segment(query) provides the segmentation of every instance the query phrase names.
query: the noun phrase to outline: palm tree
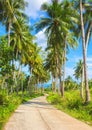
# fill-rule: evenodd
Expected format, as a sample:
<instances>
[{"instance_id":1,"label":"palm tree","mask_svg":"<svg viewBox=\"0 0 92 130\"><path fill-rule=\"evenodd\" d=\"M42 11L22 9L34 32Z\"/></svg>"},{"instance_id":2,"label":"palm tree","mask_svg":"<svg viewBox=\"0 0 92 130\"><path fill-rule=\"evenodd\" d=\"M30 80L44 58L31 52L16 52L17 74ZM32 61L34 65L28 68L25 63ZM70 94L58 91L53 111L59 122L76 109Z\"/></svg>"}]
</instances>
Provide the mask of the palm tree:
<instances>
[{"instance_id":1,"label":"palm tree","mask_svg":"<svg viewBox=\"0 0 92 130\"><path fill-rule=\"evenodd\" d=\"M1 9L3 10L0 10L1 13L0 14L1 15L0 18L2 17L2 19L1 19L3 24L6 26L6 29L8 33L8 46L10 46L10 35L12 24L16 22L17 23L17 27L20 28L20 26L17 21L17 18L24 15L23 11L26 5L25 1L23 0L15 0L17 1L13 0L1 0L0 3L0 4L2 8Z\"/></svg>"},{"instance_id":2,"label":"palm tree","mask_svg":"<svg viewBox=\"0 0 92 130\"><path fill-rule=\"evenodd\" d=\"M84 28L85 30L84 25L83 13L82 0L80 0L80 14L81 26L82 38L83 52L83 57L84 71L84 79L86 91L86 103L90 102L90 95L88 83L88 79L87 68L87 62L85 61L87 61L86 57L87 59L86 45L86 41L85 32Z\"/></svg>"},{"instance_id":3,"label":"palm tree","mask_svg":"<svg viewBox=\"0 0 92 130\"><path fill-rule=\"evenodd\" d=\"M78 19L78 14L73 7L73 2L71 2L67 0L65 1L63 1L63 8L64 12L63 10L64 14L67 24L69 21L70 24L68 26L68 32L65 32L64 34L64 31L62 35L63 39L63 49L64 47L63 51L64 49L63 54L63 58L64 56L63 61L63 73L64 71L63 76L63 89L65 87L64 83L66 72L66 58L67 60L66 55L68 50L69 52L69 47L73 48L73 49L77 47L78 44L75 38L75 32L74 34L73 30L76 26L77 22L78 24L78 20L77 17Z\"/></svg>"},{"instance_id":4,"label":"palm tree","mask_svg":"<svg viewBox=\"0 0 92 130\"><path fill-rule=\"evenodd\" d=\"M62 85L64 89L65 86L65 82L64 84L65 79L66 75L65 77L66 71L66 62L67 56L66 58L67 53L69 50L69 48L74 49L76 49L78 45L77 41L76 41L74 33L72 31L70 34L70 32L65 35L67 36L64 36L64 40L62 41L64 41L63 45L64 43L63 56L63 62L62 60L63 64L62 62L63 68L63 85Z\"/></svg>"},{"instance_id":5,"label":"palm tree","mask_svg":"<svg viewBox=\"0 0 92 130\"><path fill-rule=\"evenodd\" d=\"M76 79L81 79L81 81L80 94L81 98L83 98L83 86L84 82L83 84L84 80L84 73L83 64L82 60L79 60L79 62L77 62L75 69L74 67L75 72L74 75Z\"/></svg>"},{"instance_id":6,"label":"palm tree","mask_svg":"<svg viewBox=\"0 0 92 130\"><path fill-rule=\"evenodd\" d=\"M83 10L86 10L84 11L83 12L83 20L84 24L85 36L85 42L86 50L87 52L88 44L89 42L91 37L92 31L92 18L91 20L92 14L92 10L91 12L92 8L92 2L89 0L85 1L85 0L82 1L82 6ZM78 37L81 37L82 33L81 35L81 25L80 20L79 22L75 31L78 35ZM78 10L79 13L80 2L78 1L75 2L74 0L73 0L75 3L75 9Z\"/></svg>"},{"instance_id":7,"label":"palm tree","mask_svg":"<svg viewBox=\"0 0 92 130\"><path fill-rule=\"evenodd\" d=\"M14 55L16 55L16 60L18 60L19 64L19 72L18 70L19 74L18 74L20 77L20 73L22 69L22 64L28 64L29 58L30 60L30 55L29 53L34 46L35 45L31 45L33 44L32 41L33 38L29 31L29 28L25 20L26 19L24 19L20 17L18 20L18 22L21 26L21 28L19 31L17 27L16 28L16 23L13 24L13 28L11 30L11 46L13 47L14 51Z\"/></svg>"},{"instance_id":8,"label":"palm tree","mask_svg":"<svg viewBox=\"0 0 92 130\"><path fill-rule=\"evenodd\" d=\"M74 21L75 23L76 19L74 15L73 8L72 9L71 7L72 11L69 11L69 7L68 8L69 3L67 0L64 7L64 2L60 3L58 1L54 0L53 0L51 5L49 5L46 3L42 5L42 10L45 10L46 11L48 16L46 17L42 17L40 21L36 24L36 28L37 32L40 30L44 29L45 27L45 31L47 38L47 45L53 48L54 48L55 54L57 58L56 63L57 61L57 67L55 68L58 68L59 60L59 56L60 58L59 54L60 48L64 49L64 44L65 38L64 40L65 36L71 31L69 31L71 26L69 25L73 25L74 27ZM66 8L67 6L68 11L65 10L65 6ZM73 12L72 17L70 12ZM66 46L65 49L66 51ZM70 15L71 17L70 19ZM76 13L75 14L76 16ZM62 58L62 55L61 56ZM58 69L57 70L58 72Z\"/></svg>"},{"instance_id":9,"label":"palm tree","mask_svg":"<svg viewBox=\"0 0 92 130\"><path fill-rule=\"evenodd\" d=\"M92 33L92 2L90 2L90 0L88 2L84 4L85 11L84 16L84 21L85 25L84 23L85 27L85 31L86 31L85 38L86 46L85 44L86 48L86 52L88 48L88 44L90 40Z\"/></svg>"}]
</instances>

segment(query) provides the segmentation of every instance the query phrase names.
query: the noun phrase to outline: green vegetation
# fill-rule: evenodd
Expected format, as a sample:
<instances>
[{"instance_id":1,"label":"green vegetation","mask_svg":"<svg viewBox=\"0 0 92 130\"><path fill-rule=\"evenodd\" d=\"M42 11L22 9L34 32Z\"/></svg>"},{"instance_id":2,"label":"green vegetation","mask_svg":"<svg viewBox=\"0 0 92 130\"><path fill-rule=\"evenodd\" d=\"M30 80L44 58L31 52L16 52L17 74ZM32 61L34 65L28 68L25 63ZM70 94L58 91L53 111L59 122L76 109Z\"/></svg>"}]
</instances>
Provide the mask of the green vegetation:
<instances>
[{"instance_id":1,"label":"green vegetation","mask_svg":"<svg viewBox=\"0 0 92 130\"><path fill-rule=\"evenodd\" d=\"M61 98L61 96L57 94L52 94L51 92L47 98L48 102L54 105L59 109L80 120L85 122L90 125L92 125L92 102L91 102L88 104L84 104L83 100L81 99L80 98L80 92L77 90L72 90L65 92L65 97L63 98Z\"/></svg>"},{"instance_id":2,"label":"green vegetation","mask_svg":"<svg viewBox=\"0 0 92 130\"><path fill-rule=\"evenodd\" d=\"M92 40L92 0L64 0L60 2L59 0L51 0L51 3L44 3L41 7L41 11L45 12L45 16L43 12L43 14L35 24L33 28L30 26L29 22L30 22L28 17L25 13L25 8L27 8L27 3L23 0L0 0L0 24L4 25L6 29L6 35L0 37L0 122L2 127L3 123L7 120L12 112L16 109L19 104L24 102L33 97L38 96L39 88L39 83L41 86L40 93L42 94L44 90L43 84L51 79L52 79L52 88L45 89L46 93L47 92L52 90L55 93L57 92L57 86L58 84L58 94L52 94L48 97L49 101L54 104L60 109L70 114L75 117L84 121L90 122L92 124L91 119L92 121L92 102L90 94L90 91L92 91L92 79L88 83L87 66L87 59L88 45L90 40ZM74 76L78 79L82 81L78 83L72 80L72 77L68 76L65 80L66 74L66 69L67 55L71 49L76 49L78 46L78 42L80 38L82 40L83 60L80 60L75 67L75 71ZM42 49L34 42L35 36L32 35L32 31L37 32L44 30L47 39L47 46L45 56L44 60ZM22 70L22 67L26 67L27 66L29 70L29 74L25 74ZM59 95L62 94L62 99ZM37 92L37 95L33 94ZM59 80L59 86L58 82Z\"/></svg>"}]
</instances>

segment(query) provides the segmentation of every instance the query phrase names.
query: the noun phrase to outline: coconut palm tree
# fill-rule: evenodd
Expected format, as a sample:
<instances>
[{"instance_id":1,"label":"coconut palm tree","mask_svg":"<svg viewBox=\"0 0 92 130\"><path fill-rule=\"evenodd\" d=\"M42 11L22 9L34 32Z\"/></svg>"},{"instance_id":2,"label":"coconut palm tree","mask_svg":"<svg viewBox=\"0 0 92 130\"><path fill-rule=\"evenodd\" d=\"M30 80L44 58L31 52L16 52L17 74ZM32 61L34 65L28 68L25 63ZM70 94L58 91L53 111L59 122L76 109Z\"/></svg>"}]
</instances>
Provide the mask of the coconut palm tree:
<instances>
[{"instance_id":1,"label":"coconut palm tree","mask_svg":"<svg viewBox=\"0 0 92 130\"><path fill-rule=\"evenodd\" d=\"M14 54L16 57L16 59L19 63L19 70L18 77L20 77L22 66L22 64L27 64L30 58L30 57L29 53L31 49L32 49L34 45L32 45L32 40L33 38L29 31L29 28L25 20L25 19L20 17L19 19L18 17L18 22L21 26L19 27L21 27L19 31L16 25L16 23L14 23L12 28L11 29L11 41L10 45L12 46L14 50Z\"/></svg>"},{"instance_id":2,"label":"coconut palm tree","mask_svg":"<svg viewBox=\"0 0 92 130\"><path fill-rule=\"evenodd\" d=\"M80 95L82 99L83 97L83 89L84 79L84 75L83 62L82 60L79 60L79 62L77 62L76 67L73 69L75 70L74 73L75 71L74 75L76 79L81 79Z\"/></svg>"},{"instance_id":3,"label":"coconut palm tree","mask_svg":"<svg viewBox=\"0 0 92 130\"><path fill-rule=\"evenodd\" d=\"M82 0L80 0L80 15L81 25L82 39L83 53L83 57L84 71L84 79L86 91L86 103L90 102L90 95L88 83L88 79L87 68L87 58L86 45L86 39L85 34L84 21L83 13Z\"/></svg>"},{"instance_id":4,"label":"coconut palm tree","mask_svg":"<svg viewBox=\"0 0 92 130\"><path fill-rule=\"evenodd\" d=\"M83 10L86 10L84 11L83 12L83 20L84 24L85 36L85 42L86 46L85 44L86 48L86 52L87 51L88 45L89 42L91 37L92 31L92 18L91 20L92 14L92 4L91 0L86 0L88 1L82 0L82 6ZM81 25L80 20L77 26L76 30L74 30L78 35L78 37L81 37L82 33L81 35ZM75 2L74 0L73 0L75 4L75 6L74 6L76 10L78 10L79 13L80 11L80 7L79 9L80 5L80 1L79 0Z\"/></svg>"},{"instance_id":5,"label":"coconut palm tree","mask_svg":"<svg viewBox=\"0 0 92 130\"><path fill-rule=\"evenodd\" d=\"M18 23L17 18L24 15L23 11L25 8L26 4L24 0L19 0L21 1L17 0L16 1L14 0L1 0L0 3L1 7L0 12L0 17L2 21L2 22L6 27L6 29L8 33L8 46L10 46L10 35L12 24L16 22L17 23L17 27L20 28L20 25Z\"/></svg>"},{"instance_id":6,"label":"coconut palm tree","mask_svg":"<svg viewBox=\"0 0 92 130\"><path fill-rule=\"evenodd\" d=\"M64 49L66 52L65 42L63 42L67 40L65 40L65 36L67 36L70 32L71 34L71 24L72 26L76 25L73 23L76 22L76 17L75 19L76 14L76 12L74 16L73 8L70 8L70 6L68 1L60 3L58 1L54 0L51 2L53 3L49 5L48 3L43 4L42 6L42 10L45 10L47 14L47 17L42 17L40 21L36 24L36 28L37 32L40 30L44 29L45 27L45 33L47 37L47 45L53 48L54 48L55 54L57 58L56 62L58 63L56 64L58 67L59 61L59 52L60 48ZM69 8L70 9L72 10L70 12ZM66 7L66 11L65 9ZM56 68L58 68L57 66ZM62 55L61 56L62 58Z\"/></svg>"},{"instance_id":7,"label":"coconut palm tree","mask_svg":"<svg viewBox=\"0 0 92 130\"><path fill-rule=\"evenodd\" d=\"M90 2L90 0L88 2L84 4L85 11L84 16L84 25L86 33L85 36L86 48L86 52L88 49L88 45L91 38L92 32L92 2Z\"/></svg>"}]
</instances>

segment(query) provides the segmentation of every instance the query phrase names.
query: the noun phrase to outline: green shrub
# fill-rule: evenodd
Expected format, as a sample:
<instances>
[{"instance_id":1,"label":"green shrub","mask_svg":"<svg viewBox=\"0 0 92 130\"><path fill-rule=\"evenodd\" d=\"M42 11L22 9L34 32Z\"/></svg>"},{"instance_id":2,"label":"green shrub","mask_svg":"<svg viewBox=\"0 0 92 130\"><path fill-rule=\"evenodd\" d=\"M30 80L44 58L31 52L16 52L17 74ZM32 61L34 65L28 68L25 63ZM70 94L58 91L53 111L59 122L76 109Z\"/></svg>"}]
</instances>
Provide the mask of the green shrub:
<instances>
[{"instance_id":1,"label":"green shrub","mask_svg":"<svg viewBox=\"0 0 92 130\"><path fill-rule=\"evenodd\" d=\"M53 94L49 97L50 96L47 97L48 99L52 104L56 104L61 103L61 99L59 95L55 94Z\"/></svg>"},{"instance_id":2,"label":"green shrub","mask_svg":"<svg viewBox=\"0 0 92 130\"><path fill-rule=\"evenodd\" d=\"M9 100L8 99L6 95L0 94L0 105L2 105L7 104Z\"/></svg>"},{"instance_id":3,"label":"green shrub","mask_svg":"<svg viewBox=\"0 0 92 130\"><path fill-rule=\"evenodd\" d=\"M89 124L92 125L92 102L91 102L88 104L83 104L83 100L80 98L80 94L79 91L75 90L73 91L71 91L65 92L65 96L63 99L62 97L57 95L58 94L50 94L47 98L48 101L53 104L59 109L65 112L78 119L84 121Z\"/></svg>"}]
</instances>

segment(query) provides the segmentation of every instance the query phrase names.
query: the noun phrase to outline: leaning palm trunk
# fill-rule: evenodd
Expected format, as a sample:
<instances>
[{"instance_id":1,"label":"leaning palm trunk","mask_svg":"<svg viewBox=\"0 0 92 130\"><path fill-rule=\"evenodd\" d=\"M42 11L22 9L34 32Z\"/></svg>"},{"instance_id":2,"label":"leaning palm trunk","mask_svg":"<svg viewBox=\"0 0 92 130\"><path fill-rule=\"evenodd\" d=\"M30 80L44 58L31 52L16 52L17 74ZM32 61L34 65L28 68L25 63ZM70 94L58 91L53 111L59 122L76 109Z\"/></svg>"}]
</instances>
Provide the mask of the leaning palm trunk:
<instances>
[{"instance_id":1,"label":"leaning palm trunk","mask_svg":"<svg viewBox=\"0 0 92 130\"><path fill-rule=\"evenodd\" d=\"M88 33L85 35L87 35L86 42L86 53L87 51L88 45L90 37L92 27L92 23L91 21L89 28L88 29Z\"/></svg>"},{"instance_id":2,"label":"leaning palm trunk","mask_svg":"<svg viewBox=\"0 0 92 130\"><path fill-rule=\"evenodd\" d=\"M86 50L85 40L85 36L84 27L83 16L82 11L83 13L82 8L82 0L80 0L80 12L81 24L82 38L83 54L84 68L84 79L86 92L86 98L85 102L87 103L90 102L90 95L88 83L88 79L87 70L86 57L87 57Z\"/></svg>"}]
</instances>

